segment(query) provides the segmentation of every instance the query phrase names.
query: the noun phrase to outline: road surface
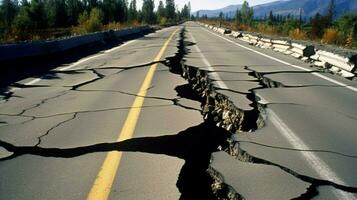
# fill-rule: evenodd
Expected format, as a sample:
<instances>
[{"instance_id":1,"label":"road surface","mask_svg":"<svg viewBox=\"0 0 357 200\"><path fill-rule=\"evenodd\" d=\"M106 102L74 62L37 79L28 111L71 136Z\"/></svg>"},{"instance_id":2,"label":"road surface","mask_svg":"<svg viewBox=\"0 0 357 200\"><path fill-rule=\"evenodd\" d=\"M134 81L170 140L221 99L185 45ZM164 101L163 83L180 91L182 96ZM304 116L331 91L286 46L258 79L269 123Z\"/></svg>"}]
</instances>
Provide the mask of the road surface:
<instances>
[{"instance_id":1,"label":"road surface","mask_svg":"<svg viewBox=\"0 0 357 200\"><path fill-rule=\"evenodd\" d=\"M63 64L39 76L27 78L9 86L3 94L0 104L0 199L208 199L215 199L229 195L239 198L254 199L357 199L357 151L356 118L357 83L332 74L322 72L295 58L268 50L250 46L241 41L217 34L193 22L188 22L182 25L170 27L70 63ZM240 121L226 122L233 117L232 111L238 113ZM231 113L218 114L225 109L231 109Z\"/></svg>"}]
</instances>

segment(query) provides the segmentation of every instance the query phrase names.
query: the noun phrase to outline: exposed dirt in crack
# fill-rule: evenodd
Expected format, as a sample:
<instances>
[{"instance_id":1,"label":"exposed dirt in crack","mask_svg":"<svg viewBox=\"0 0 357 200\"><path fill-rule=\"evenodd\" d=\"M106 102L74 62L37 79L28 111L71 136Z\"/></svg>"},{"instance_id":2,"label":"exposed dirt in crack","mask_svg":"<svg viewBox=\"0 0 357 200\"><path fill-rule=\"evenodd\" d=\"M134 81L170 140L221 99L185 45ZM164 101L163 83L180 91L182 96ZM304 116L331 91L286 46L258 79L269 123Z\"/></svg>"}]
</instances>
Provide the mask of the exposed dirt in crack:
<instances>
[{"instance_id":1,"label":"exposed dirt in crack","mask_svg":"<svg viewBox=\"0 0 357 200\"><path fill-rule=\"evenodd\" d=\"M185 28L183 28L180 34L180 38L177 45L178 50L175 56L166 58L165 65L169 67L170 72L180 75L188 81L189 83L175 88L179 96L185 98L200 102L202 109L202 114L204 117L205 122L215 129L209 130L208 129L206 134L212 134L217 128L227 136L218 147L214 151L224 148L222 144L226 143L231 136L231 132L227 131L235 128L235 130L252 129L244 126L248 123L240 127L233 127L234 122L231 122L232 126L225 126L225 123L220 124L222 119L231 120L228 118L235 119L228 113L232 110L235 115L238 126L242 125L243 118L253 116L250 114L244 113L244 111L238 109L224 96L216 92L211 82L208 78L208 71L202 71L197 68L188 66L185 65L185 56L188 52L187 46L195 45L194 43L185 41ZM197 183L191 179L182 184L187 186L187 189L192 188L195 190L188 193L180 190L182 194L183 199L194 199L193 196L184 196L188 194L195 194L197 185L209 185L209 187L204 190L210 191L215 195L208 199L244 199L244 197L238 193L230 186L225 183L223 176L219 174L220 173L209 166L210 161L205 161L205 165L201 167L201 175L202 174ZM211 152L200 152L199 160L203 158L208 154L211 159ZM218 105L226 105L228 101L230 109L228 112L227 108L218 108ZM198 174L194 168L189 171L191 175ZM259 125L253 125L252 130L253 129ZM217 135L217 140L221 137ZM205 140L205 144L210 141ZM180 177L178 182L180 182Z\"/></svg>"},{"instance_id":2,"label":"exposed dirt in crack","mask_svg":"<svg viewBox=\"0 0 357 200\"><path fill-rule=\"evenodd\" d=\"M226 149L227 153L239 160L243 162L258 164L268 165L277 167L295 177L303 181L311 184L306 193L302 194L301 197L305 197L304 199L306 199L306 197L309 197L308 199L310 199L318 195L317 188L320 186L331 186L337 189L348 192L353 193L357 193L357 187L348 186L335 183L331 181L320 179L315 178L301 174L293 170L279 164L257 157L251 155L247 152L240 148L240 142L238 141L233 141L233 140L229 142L230 144L228 149Z\"/></svg>"},{"instance_id":3,"label":"exposed dirt in crack","mask_svg":"<svg viewBox=\"0 0 357 200\"><path fill-rule=\"evenodd\" d=\"M208 76L210 72L191 66L184 65L184 58L188 51L187 46L195 44L185 41L185 30L182 30L178 46L178 51L175 56L167 58L165 62L159 61L169 67L170 72L183 76L189 83L175 88L178 96L200 102L205 122L197 126L191 127L174 135L157 137L129 139L121 142L96 144L89 146L65 149L39 147L43 138L56 128L76 118L78 114L88 112L99 112L100 110L66 113L61 113L60 115L72 114L72 117L55 125L38 138L39 142L34 146L18 147L0 140L0 146L13 153L10 157L0 158L0 160L8 160L25 154L47 157L53 157L70 158L96 152L120 151L143 152L168 155L183 159L185 163L181 170L177 183L178 188L182 195L180 199L227 199L245 199L231 187L224 183L224 179L219 173L209 166L212 153L221 150L225 151L239 160L245 162L275 166L301 180L312 184L307 191L296 199L312 198L318 194L317 187L322 186L331 186L344 191L357 193L357 188L337 184L329 181L317 179L300 174L288 168L266 160L252 156L238 147L240 142L231 140L232 133L243 131L253 131L264 126L265 106L258 103L254 90L269 87L284 87L281 83L265 79L252 72L251 75L259 79L261 87L255 88L244 94L252 103L253 110L246 111L236 107L225 95L220 94L218 89L214 87L213 81ZM148 64L126 68L114 67L107 67L95 69L85 69L91 71L98 76L89 81L72 86L70 90L81 92L90 91L78 89L81 87L107 77L96 70L103 69L121 69L126 70L148 66L155 63ZM152 97L148 96L144 97L166 101L170 101L175 105L188 109L195 109L179 104L179 98ZM28 110L38 107L50 99L46 99L20 113L21 116ZM122 91L115 91L123 94L136 95ZM130 108L113 108L112 110ZM39 87L50 87L48 86L35 86Z\"/></svg>"},{"instance_id":4,"label":"exposed dirt in crack","mask_svg":"<svg viewBox=\"0 0 357 200\"><path fill-rule=\"evenodd\" d=\"M235 106L233 102L230 101L228 97L219 93L219 89L215 88L214 83L213 85L214 80L210 79L209 76L210 71L203 70L196 67L185 65L185 55L187 55L189 50L187 48L188 45L195 45L190 42L185 42L185 30L181 34L181 40L179 40L178 51L175 56L166 59L166 64L169 68L171 72L180 75L188 81L190 86L196 95L197 99L202 103L202 112L205 120L212 120L219 126L224 128L231 132L242 132L253 131L264 126L264 109L261 109L256 99L255 95L252 90L248 93L245 93L246 97L251 101L252 110L243 110ZM264 88L262 84L260 88Z\"/></svg>"},{"instance_id":5,"label":"exposed dirt in crack","mask_svg":"<svg viewBox=\"0 0 357 200\"><path fill-rule=\"evenodd\" d=\"M248 75L256 78L259 83L260 87L250 89L246 97L251 101L252 111L245 111L238 108L231 102L227 96L220 94L218 89L214 87L213 80L208 77L209 71L203 70L193 66L187 66L184 59L189 50L186 48L185 35L185 30L183 30L181 34L181 40L179 41L178 52L174 57L168 58L166 63L172 73L178 74L185 78L196 94L201 97L202 109L202 113L206 122L215 123L217 127L225 128L228 132L233 133L244 131L245 132L251 132L263 127L266 116L265 111L266 105L259 103L259 97L256 97L255 90L273 87L285 87L282 83L269 79L253 70L251 70L247 67L245 68L251 71ZM231 143L229 149L222 149L239 160L245 162L250 162L256 164L264 164L277 167L286 172L303 181L311 184L305 193L295 199L310 199L318 195L317 187L322 186L331 186L344 191L353 193L357 193L357 188L343 185L326 180L313 178L305 175L299 174L291 169L269 161L254 157L242 150L236 151L232 147ZM223 196L227 197L229 193L225 192ZM235 144L239 144L239 142L235 140ZM238 195L240 198L244 198L242 196Z\"/></svg>"}]
</instances>

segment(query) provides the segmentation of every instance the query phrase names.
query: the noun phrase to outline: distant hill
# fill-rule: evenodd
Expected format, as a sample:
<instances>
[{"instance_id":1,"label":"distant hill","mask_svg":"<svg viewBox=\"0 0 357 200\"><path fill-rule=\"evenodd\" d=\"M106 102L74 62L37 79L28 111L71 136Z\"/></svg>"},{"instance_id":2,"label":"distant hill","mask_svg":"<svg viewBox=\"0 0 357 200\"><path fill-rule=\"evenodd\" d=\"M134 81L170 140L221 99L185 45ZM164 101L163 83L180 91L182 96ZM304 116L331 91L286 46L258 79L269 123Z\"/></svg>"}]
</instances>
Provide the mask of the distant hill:
<instances>
[{"instance_id":1,"label":"distant hill","mask_svg":"<svg viewBox=\"0 0 357 200\"><path fill-rule=\"evenodd\" d=\"M230 5L228 6L220 9L212 10L200 10L198 11L193 14L196 16L197 12L199 12L199 14L200 16L207 15L207 17L218 17L220 12L223 12L224 14L230 16L228 17L234 16L238 8L240 9L241 7L241 5Z\"/></svg>"},{"instance_id":2,"label":"distant hill","mask_svg":"<svg viewBox=\"0 0 357 200\"><path fill-rule=\"evenodd\" d=\"M266 15L268 15L271 10L274 14L287 15L289 14L294 15L299 15L299 9L302 8L303 10L303 17L308 19L313 16L318 12L321 14L324 14L329 2L328 0L282 0L273 2L254 6L254 18L262 18ZM198 11L200 16L205 15L209 17L215 17L219 16L219 13L222 12L230 18L234 18L236 10L242 6L240 5L231 5L221 9L213 10L202 10ZM336 6L336 15L337 17L347 12L357 12L357 0L335 0Z\"/></svg>"}]
</instances>

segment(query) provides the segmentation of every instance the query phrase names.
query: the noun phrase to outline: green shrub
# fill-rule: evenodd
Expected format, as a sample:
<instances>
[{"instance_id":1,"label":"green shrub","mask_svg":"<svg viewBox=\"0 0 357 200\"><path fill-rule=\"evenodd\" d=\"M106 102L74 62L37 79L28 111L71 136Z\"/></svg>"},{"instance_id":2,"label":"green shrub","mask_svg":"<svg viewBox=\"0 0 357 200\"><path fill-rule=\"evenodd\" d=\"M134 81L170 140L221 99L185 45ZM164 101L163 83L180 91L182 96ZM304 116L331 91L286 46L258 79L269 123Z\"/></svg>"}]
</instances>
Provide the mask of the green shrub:
<instances>
[{"instance_id":1,"label":"green shrub","mask_svg":"<svg viewBox=\"0 0 357 200\"><path fill-rule=\"evenodd\" d=\"M100 9L96 8L94 8L90 11L89 15L87 11L85 11L81 14L79 15L79 19L78 21L79 25L75 28L74 29L74 33L78 34L82 34L100 31L104 30L103 29L103 23L102 25L103 17L103 13Z\"/></svg>"}]
</instances>

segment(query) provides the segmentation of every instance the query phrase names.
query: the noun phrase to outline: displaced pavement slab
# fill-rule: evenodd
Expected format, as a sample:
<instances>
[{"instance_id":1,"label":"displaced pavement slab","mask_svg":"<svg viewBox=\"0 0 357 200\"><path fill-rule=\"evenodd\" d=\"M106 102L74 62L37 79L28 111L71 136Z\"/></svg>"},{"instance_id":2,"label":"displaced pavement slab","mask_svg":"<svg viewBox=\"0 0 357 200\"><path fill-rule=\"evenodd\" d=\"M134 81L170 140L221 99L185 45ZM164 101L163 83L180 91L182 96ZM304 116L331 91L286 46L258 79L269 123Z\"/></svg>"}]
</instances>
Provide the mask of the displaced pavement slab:
<instances>
[{"instance_id":1,"label":"displaced pavement slab","mask_svg":"<svg viewBox=\"0 0 357 200\"><path fill-rule=\"evenodd\" d=\"M213 159L211 166L221 174L224 178L224 182L231 186L247 200L252 199L291 199L298 196L306 191L309 186L309 184L302 181L275 167L246 163L240 161L229 155L225 152L219 152L212 155Z\"/></svg>"}]
</instances>

